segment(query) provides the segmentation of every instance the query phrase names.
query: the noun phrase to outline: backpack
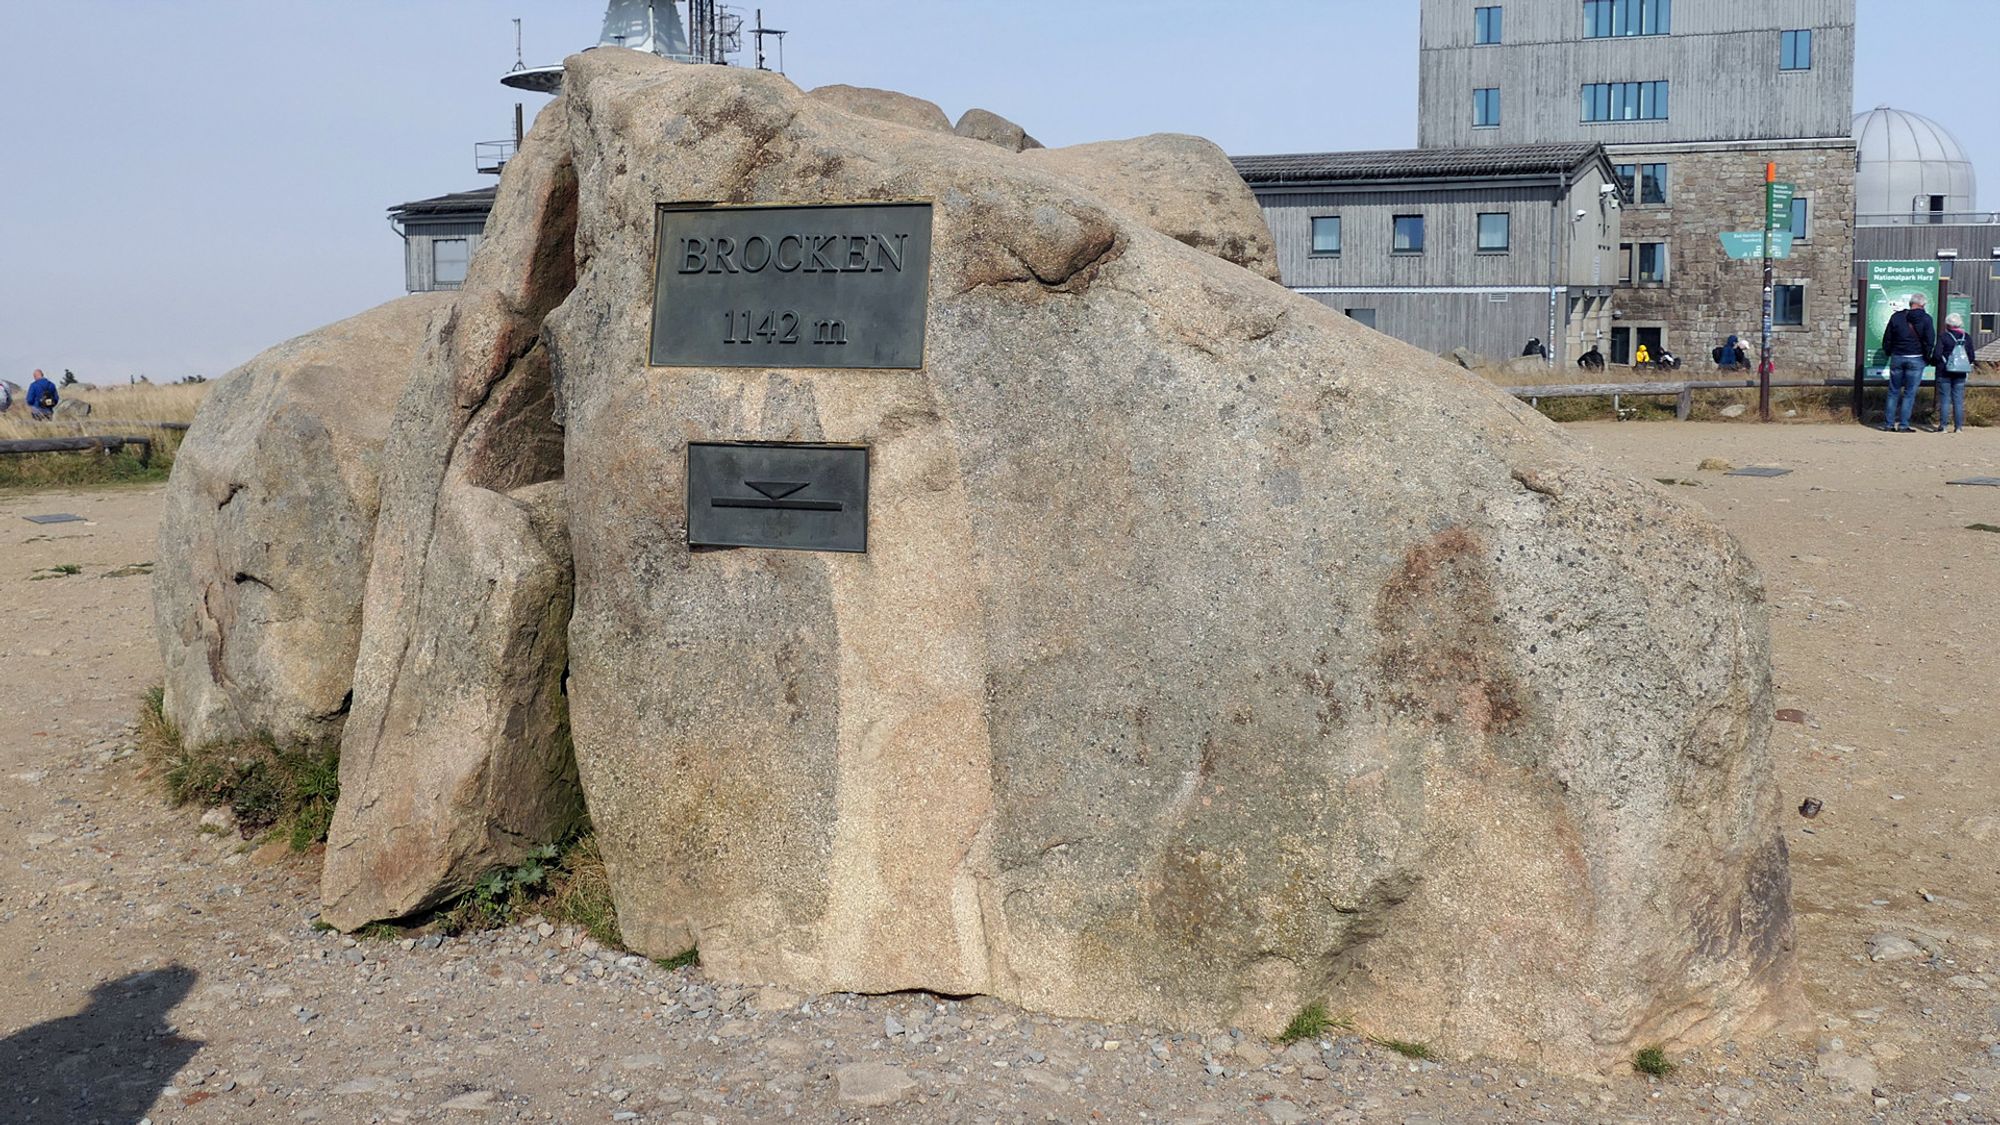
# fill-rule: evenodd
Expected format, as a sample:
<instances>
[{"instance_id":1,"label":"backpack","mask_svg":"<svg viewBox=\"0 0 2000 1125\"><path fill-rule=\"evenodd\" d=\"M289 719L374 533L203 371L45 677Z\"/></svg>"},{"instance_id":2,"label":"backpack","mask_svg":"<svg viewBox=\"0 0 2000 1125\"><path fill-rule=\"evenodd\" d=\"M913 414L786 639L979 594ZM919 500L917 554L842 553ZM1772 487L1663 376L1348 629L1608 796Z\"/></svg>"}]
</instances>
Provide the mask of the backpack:
<instances>
[{"instance_id":1,"label":"backpack","mask_svg":"<svg viewBox=\"0 0 2000 1125\"><path fill-rule=\"evenodd\" d=\"M1965 338L1962 334L1947 337L1952 341L1952 349L1945 357L1942 367L1947 374L1965 374L1971 371L1971 362L1965 346Z\"/></svg>"}]
</instances>

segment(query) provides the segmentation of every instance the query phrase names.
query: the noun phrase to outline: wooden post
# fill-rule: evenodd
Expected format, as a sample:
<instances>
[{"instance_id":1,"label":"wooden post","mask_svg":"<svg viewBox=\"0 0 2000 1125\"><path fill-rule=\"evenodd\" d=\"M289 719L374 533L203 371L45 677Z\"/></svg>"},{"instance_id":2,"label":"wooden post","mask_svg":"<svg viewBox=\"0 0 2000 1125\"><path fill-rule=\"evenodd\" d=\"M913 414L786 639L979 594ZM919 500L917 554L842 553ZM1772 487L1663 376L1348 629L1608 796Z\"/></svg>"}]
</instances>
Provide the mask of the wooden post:
<instances>
[{"instance_id":1,"label":"wooden post","mask_svg":"<svg viewBox=\"0 0 2000 1125\"><path fill-rule=\"evenodd\" d=\"M1680 421L1686 421L1690 417L1692 404L1692 388L1683 388L1677 397L1676 408L1676 418Z\"/></svg>"}]
</instances>

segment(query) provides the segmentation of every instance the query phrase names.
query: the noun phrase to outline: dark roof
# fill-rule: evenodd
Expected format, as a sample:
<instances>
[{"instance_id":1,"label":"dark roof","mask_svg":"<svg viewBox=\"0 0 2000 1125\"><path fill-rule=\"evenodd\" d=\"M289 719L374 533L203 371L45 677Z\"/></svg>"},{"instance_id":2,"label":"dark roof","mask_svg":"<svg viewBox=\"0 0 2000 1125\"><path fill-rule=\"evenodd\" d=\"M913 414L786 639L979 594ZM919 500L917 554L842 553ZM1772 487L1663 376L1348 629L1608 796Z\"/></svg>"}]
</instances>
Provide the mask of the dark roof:
<instances>
[{"instance_id":1,"label":"dark roof","mask_svg":"<svg viewBox=\"0 0 2000 1125\"><path fill-rule=\"evenodd\" d=\"M1251 185L1363 180L1432 179L1547 174L1572 171L1603 153L1597 143L1567 143L1502 146L1361 151L1236 157L1231 159L1240 175Z\"/></svg>"},{"instance_id":2,"label":"dark roof","mask_svg":"<svg viewBox=\"0 0 2000 1125\"><path fill-rule=\"evenodd\" d=\"M420 216L486 215L493 209L498 187L487 187L478 190L452 193L436 197L398 204L388 210L398 219Z\"/></svg>"}]
</instances>

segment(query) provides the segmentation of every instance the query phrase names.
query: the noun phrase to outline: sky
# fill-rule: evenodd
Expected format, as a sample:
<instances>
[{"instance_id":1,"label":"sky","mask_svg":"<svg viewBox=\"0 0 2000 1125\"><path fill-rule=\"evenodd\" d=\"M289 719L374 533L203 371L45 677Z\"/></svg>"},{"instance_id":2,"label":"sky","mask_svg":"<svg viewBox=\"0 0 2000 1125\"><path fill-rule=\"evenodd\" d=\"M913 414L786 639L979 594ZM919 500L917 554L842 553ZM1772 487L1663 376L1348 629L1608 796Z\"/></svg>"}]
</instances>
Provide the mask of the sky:
<instances>
[{"instance_id":1,"label":"sky","mask_svg":"<svg viewBox=\"0 0 2000 1125\"><path fill-rule=\"evenodd\" d=\"M14 92L0 102L0 133L9 155L0 178L0 375L23 383L31 369L73 370L88 383L220 374L273 344L402 294L402 250L384 212L398 202L491 184L473 168L474 142L510 137L514 102L534 113L548 99L503 88L496 79L515 62L514 17L522 18L527 63L550 63L597 40L603 0L0 0L0 34ZM803 89L834 82L898 89L935 101L954 117L975 105L1009 117L1051 146L1169 131L1205 135L1233 154L1406 147L1416 144L1417 0L762 0L767 23L786 29L784 69ZM1856 107L1888 103L1941 120L1965 145L1984 178L1979 206L2000 209L2000 120L1984 76L2000 70L2000 39L1988 34L1994 0L1929 0L1918 20L1897 0L1859 0Z\"/></svg>"}]
</instances>

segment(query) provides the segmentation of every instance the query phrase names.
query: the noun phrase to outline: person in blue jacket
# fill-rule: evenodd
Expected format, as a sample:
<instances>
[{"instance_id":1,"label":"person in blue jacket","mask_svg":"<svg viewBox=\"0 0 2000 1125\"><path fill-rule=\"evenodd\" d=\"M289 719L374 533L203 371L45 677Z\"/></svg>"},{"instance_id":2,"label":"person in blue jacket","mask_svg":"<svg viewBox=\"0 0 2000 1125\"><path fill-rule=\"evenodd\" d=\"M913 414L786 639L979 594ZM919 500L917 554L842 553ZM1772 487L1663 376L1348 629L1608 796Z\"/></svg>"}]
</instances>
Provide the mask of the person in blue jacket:
<instances>
[{"instance_id":1,"label":"person in blue jacket","mask_svg":"<svg viewBox=\"0 0 2000 1125\"><path fill-rule=\"evenodd\" d=\"M1882 429L1893 432L1913 433L1910 423L1923 372L1936 351L1935 324L1926 310L1926 297L1922 294L1910 294L1907 310L1896 312L1890 317L1882 341L1882 349L1889 359L1889 395Z\"/></svg>"},{"instance_id":2,"label":"person in blue jacket","mask_svg":"<svg viewBox=\"0 0 2000 1125\"><path fill-rule=\"evenodd\" d=\"M27 397L32 419L47 420L51 418L54 410L60 400L56 385L38 368L34 373L35 377L28 388Z\"/></svg>"}]
</instances>

